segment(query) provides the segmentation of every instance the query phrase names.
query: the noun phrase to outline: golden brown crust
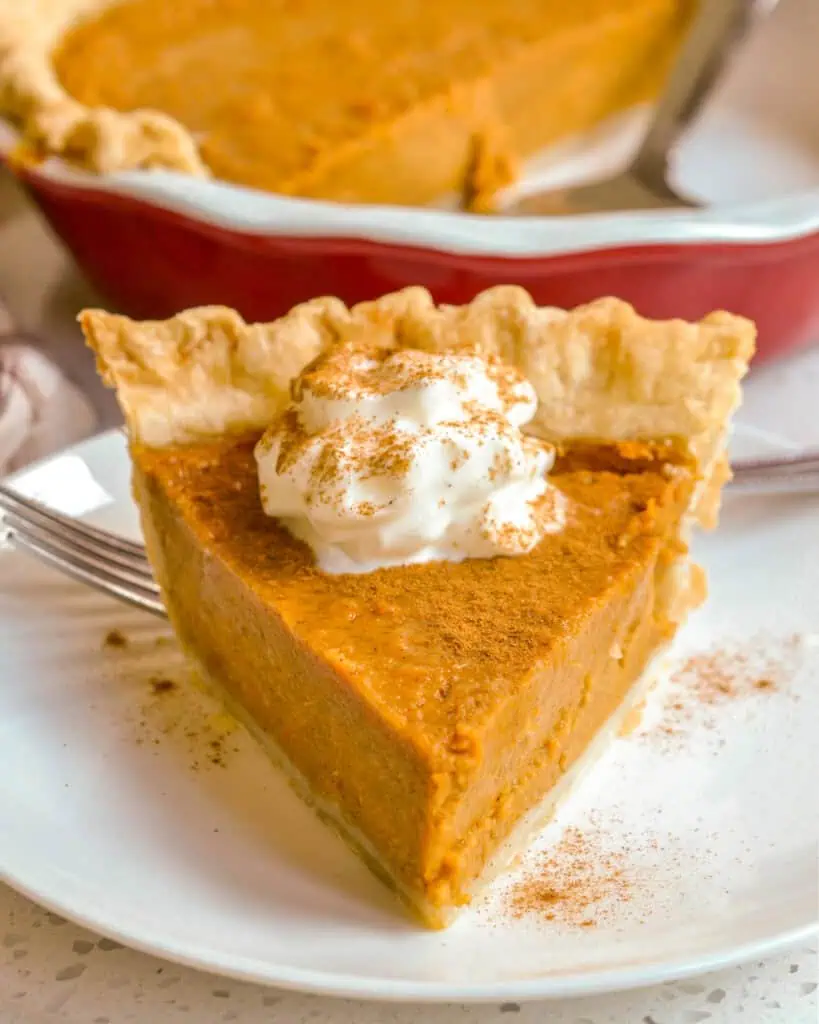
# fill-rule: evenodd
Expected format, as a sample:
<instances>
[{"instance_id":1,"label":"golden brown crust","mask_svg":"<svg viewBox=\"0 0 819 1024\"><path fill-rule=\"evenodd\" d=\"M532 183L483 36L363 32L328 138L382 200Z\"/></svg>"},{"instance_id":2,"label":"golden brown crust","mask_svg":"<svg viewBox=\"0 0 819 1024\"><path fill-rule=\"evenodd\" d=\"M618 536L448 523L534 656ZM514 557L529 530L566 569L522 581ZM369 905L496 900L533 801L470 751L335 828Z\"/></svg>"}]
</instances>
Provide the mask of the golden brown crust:
<instances>
[{"instance_id":1,"label":"golden brown crust","mask_svg":"<svg viewBox=\"0 0 819 1024\"><path fill-rule=\"evenodd\" d=\"M190 132L176 120L158 111L144 110L124 113L107 108L89 108L71 97L59 82L52 66L51 53L58 40L76 21L109 5L113 0L0 0L0 114L8 117L21 127L30 142L50 154L64 156L100 173L141 168L161 168L181 171L201 177L210 175Z\"/></svg>"},{"instance_id":2,"label":"golden brown crust","mask_svg":"<svg viewBox=\"0 0 819 1024\"><path fill-rule=\"evenodd\" d=\"M202 307L181 313L170 320L138 322L102 311L86 310L79 317L89 345L96 351L100 375L114 388L133 438L155 447L263 428L286 402L290 381L332 341L331 325L343 306L337 299L316 299L271 324L248 324L235 312L223 307Z\"/></svg>"},{"instance_id":3,"label":"golden brown crust","mask_svg":"<svg viewBox=\"0 0 819 1024\"><path fill-rule=\"evenodd\" d=\"M754 349L755 328L748 320L719 311L697 323L646 320L625 302L607 297L569 311L550 307L538 308L524 289L504 285L483 292L466 306L436 306L426 289L413 287L349 308L336 298L319 298L296 307L283 318L268 324L246 324L235 312L218 306L192 309L164 322L137 322L100 311L85 311L80 318L89 343L97 354L103 378L115 389L133 437L146 445L160 446L264 428L286 400L289 381L327 345L366 341L430 351L469 351L516 366L535 385L540 405L531 429L555 443L579 438L612 441L674 438L684 443L704 474L698 514L705 524L712 520L719 487L725 480L724 440L727 423L740 398L740 383Z\"/></svg>"}]
</instances>

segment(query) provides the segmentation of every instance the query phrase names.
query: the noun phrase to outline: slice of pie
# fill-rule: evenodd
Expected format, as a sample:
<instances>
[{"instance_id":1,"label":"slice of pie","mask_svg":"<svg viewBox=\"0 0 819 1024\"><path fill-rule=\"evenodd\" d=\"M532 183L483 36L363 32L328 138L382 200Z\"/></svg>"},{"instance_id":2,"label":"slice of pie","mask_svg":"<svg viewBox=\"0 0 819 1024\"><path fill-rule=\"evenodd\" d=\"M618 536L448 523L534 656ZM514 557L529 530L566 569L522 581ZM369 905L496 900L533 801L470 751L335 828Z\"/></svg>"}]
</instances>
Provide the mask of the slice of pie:
<instances>
[{"instance_id":1,"label":"slice of pie","mask_svg":"<svg viewBox=\"0 0 819 1024\"><path fill-rule=\"evenodd\" d=\"M171 168L285 194L350 201L419 204L455 192L479 206L511 178L516 162L566 134L582 131L608 115L651 96L658 89L689 18L693 0L436 0L381 3L365 0L0 0L0 112L22 123L36 146L104 172L145 167Z\"/></svg>"},{"instance_id":2,"label":"slice of pie","mask_svg":"<svg viewBox=\"0 0 819 1024\"><path fill-rule=\"evenodd\" d=\"M129 428L137 498L150 557L181 645L284 766L298 790L430 926L443 926L549 813L569 780L650 683L650 667L704 591L703 575L687 561L687 539L692 525L713 525L727 468L724 436L755 341L751 323L719 312L696 324L646 321L619 300L604 299L570 312L536 307L524 290L500 286L463 307L435 306L427 292L416 287L349 309L334 298L315 299L272 324L249 324L219 306L188 311L168 321L139 323L100 311L85 311L81 322L105 380L116 388ZM339 567L327 562L329 548L349 559Z\"/></svg>"}]
</instances>

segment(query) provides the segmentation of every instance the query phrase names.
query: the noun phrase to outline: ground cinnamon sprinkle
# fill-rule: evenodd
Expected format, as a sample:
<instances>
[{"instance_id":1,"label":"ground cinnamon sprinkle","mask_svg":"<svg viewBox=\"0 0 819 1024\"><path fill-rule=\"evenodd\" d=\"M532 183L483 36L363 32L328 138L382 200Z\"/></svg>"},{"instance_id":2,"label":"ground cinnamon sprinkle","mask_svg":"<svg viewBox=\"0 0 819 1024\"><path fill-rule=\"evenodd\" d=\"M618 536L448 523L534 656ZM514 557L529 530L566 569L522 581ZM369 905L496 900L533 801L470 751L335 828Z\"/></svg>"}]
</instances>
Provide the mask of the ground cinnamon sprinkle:
<instances>
[{"instance_id":1,"label":"ground cinnamon sprinkle","mask_svg":"<svg viewBox=\"0 0 819 1024\"><path fill-rule=\"evenodd\" d=\"M614 918L618 904L638 898L646 880L634 853L641 847L656 849L659 841L665 850L671 839L644 834L628 836L619 849L609 849L611 826L593 814L589 826L567 828L558 843L534 858L532 865L504 892L505 912L514 919L532 918L568 927L588 929ZM719 647L690 656L673 672L658 724L650 724L633 735L666 745L669 739L684 744L694 729L718 727L717 710L730 701L778 694L781 698L799 700L787 687L801 664L800 652L809 640L800 634L782 637L754 636L742 645Z\"/></svg>"},{"instance_id":2,"label":"ground cinnamon sprinkle","mask_svg":"<svg viewBox=\"0 0 819 1024\"><path fill-rule=\"evenodd\" d=\"M276 607L290 609L304 639L321 650L331 644L373 681L374 690L396 703L412 729L448 738L455 723L497 700L509 680L529 671L542 650L597 612L601 593L616 591L619 602L622 582L649 557L652 533L646 526L624 549L614 549L613 538L621 536L637 505L644 507L651 497L668 504L664 516L673 516L677 495L660 471L619 475L559 461L551 473L557 493L565 496L570 513L563 529L540 544L528 558L468 559L461 562L434 562L390 572L328 576L317 569L308 550L264 511L259 501L257 468L253 453L255 437L229 444L205 444L158 452L141 448L136 456L140 466L217 558L231 550L237 574L251 573ZM338 647L342 622L368 622L376 606L401 609L400 615L378 618L377 644L370 629L343 629L343 647Z\"/></svg>"},{"instance_id":3,"label":"ground cinnamon sprinkle","mask_svg":"<svg viewBox=\"0 0 819 1024\"><path fill-rule=\"evenodd\" d=\"M659 721L637 734L644 740L657 741L667 745L676 739L682 741L694 728L714 729L718 723L715 714L719 707L730 701L747 699L757 695L783 693L798 664L795 658L801 646L801 636L794 635L783 638L754 637L741 646L726 645L690 656L672 674L668 691L661 709Z\"/></svg>"},{"instance_id":4,"label":"ground cinnamon sprinkle","mask_svg":"<svg viewBox=\"0 0 819 1024\"><path fill-rule=\"evenodd\" d=\"M134 721L136 745L151 748L157 757L173 748L186 760L191 770L197 772L212 768L227 768L232 756L239 752L236 721L225 712L208 713L191 693L191 687L183 684L182 680L156 674L147 679L150 697L139 706L139 717Z\"/></svg>"},{"instance_id":5,"label":"ground cinnamon sprinkle","mask_svg":"<svg viewBox=\"0 0 819 1024\"><path fill-rule=\"evenodd\" d=\"M710 705L745 694L755 687L758 681L757 670L750 663L751 658L748 652L740 651L718 650L693 656L687 660L675 675L675 681L686 685L693 690L695 697L702 703ZM775 684L772 679L765 679L767 686L775 689ZM770 671L774 666L768 663L765 668Z\"/></svg>"},{"instance_id":6,"label":"ground cinnamon sprinkle","mask_svg":"<svg viewBox=\"0 0 819 1024\"><path fill-rule=\"evenodd\" d=\"M152 693L158 695L170 692L175 689L176 683L172 680L165 678L156 678L151 680L151 687Z\"/></svg>"},{"instance_id":7,"label":"ground cinnamon sprinkle","mask_svg":"<svg viewBox=\"0 0 819 1024\"><path fill-rule=\"evenodd\" d=\"M121 649L127 647L128 643L128 639L121 630L115 628L108 631L105 635L103 641L103 647L111 649Z\"/></svg>"},{"instance_id":8,"label":"ground cinnamon sprinkle","mask_svg":"<svg viewBox=\"0 0 819 1024\"><path fill-rule=\"evenodd\" d=\"M512 917L518 919L533 915L545 920L585 929L595 927L611 912L611 904L628 899L631 892L631 882L627 875L627 858L625 850L607 851L602 837L596 829L583 830L571 827L566 829L558 843L540 856L522 878L513 885L508 894L508 907Z\"/></svg>"}]
</instances>

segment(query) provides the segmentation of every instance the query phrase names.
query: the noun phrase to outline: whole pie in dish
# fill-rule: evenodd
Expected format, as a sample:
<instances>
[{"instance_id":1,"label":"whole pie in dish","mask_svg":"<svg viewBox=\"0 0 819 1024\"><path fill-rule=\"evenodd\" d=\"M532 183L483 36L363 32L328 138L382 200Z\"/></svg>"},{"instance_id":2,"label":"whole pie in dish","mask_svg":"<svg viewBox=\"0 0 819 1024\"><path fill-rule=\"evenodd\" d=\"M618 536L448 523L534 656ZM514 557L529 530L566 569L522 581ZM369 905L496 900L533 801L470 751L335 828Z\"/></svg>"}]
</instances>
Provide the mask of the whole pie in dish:
<instances>
[{"instance_id":1,"label":"whole pie in dish","mask_svg":"<svg viewBox=\"0 0 819 1024\"><path fill-rule=\"evenodd\" d=\"M619 300L605 299L571 311L537 307L522 289L500 286L462 307L436 306L425 290L414 287L350 309L334 298L315 299L270 324L250 324L221 306L191 310L164 322L138 322L96 310L80 318L105 380L115 387L129 428L135 492L148 549L174 628L184 649L285 768L297 789L431 927L442 927L552 811L557 799L650 683L655 659L705 592L703 576L688 560L687 539L693 525L713 525L727 471L724 436L753 347L754 327L744 319L716 312L697 324L646 321ZM345 549L348 564L329 566L317 534ZM433 549L429 524L455 503ZM310 534L298 517L307 509L315 512Z\"/></svg>"},{"instance_id":2,"label":"whole pie in dish","mask_svg":"<svg viewBox=\"0 0 819 1024\"><path fill-rule=\"evenodd\" d=\"M361 0L83 0L0 0L0 111L21 124L38 150L59 154L102 172L148 167L169 168L290 195L363 202L426 203L453 192L479 207L513 176L516 162L566 134L584 130L608 115L651 96L658 89L690 15L691 0L481 0L401 0L387 4Z\"/></svg>"}]
</instances>

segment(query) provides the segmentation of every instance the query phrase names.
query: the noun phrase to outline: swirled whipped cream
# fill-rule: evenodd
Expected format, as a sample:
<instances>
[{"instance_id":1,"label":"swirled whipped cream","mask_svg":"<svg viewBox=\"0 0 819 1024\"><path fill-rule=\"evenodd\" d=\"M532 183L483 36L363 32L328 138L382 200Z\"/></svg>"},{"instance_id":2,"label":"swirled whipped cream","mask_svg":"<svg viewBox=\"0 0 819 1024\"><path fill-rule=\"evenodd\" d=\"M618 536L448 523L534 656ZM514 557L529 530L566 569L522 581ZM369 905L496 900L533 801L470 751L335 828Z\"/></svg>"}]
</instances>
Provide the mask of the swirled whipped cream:
<instances>
[{"instance_id":1,"label":"swirled whipped cream","mask_svg":"<svg viewBox=\"0 0 819 1024\"><path fill-rule=\"evenodd\" d=\"M520 428L533 417L538 403L534 389L516 370L469 355L434 354L418 350L358 349L348 347L329 352L311 365L292 383L292 402L260 439L255 451L263 508L313 549L319 568L331 573L359 573L390 566L431 561L524 554L563 523L560 495L545 479L555 457L551 446L523 434Z\"/></svg>"}]
</instances>

